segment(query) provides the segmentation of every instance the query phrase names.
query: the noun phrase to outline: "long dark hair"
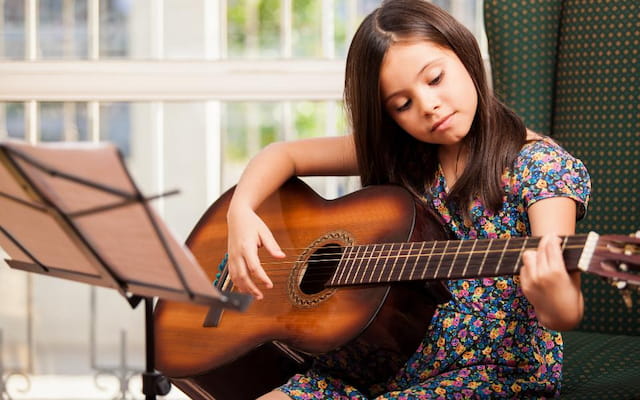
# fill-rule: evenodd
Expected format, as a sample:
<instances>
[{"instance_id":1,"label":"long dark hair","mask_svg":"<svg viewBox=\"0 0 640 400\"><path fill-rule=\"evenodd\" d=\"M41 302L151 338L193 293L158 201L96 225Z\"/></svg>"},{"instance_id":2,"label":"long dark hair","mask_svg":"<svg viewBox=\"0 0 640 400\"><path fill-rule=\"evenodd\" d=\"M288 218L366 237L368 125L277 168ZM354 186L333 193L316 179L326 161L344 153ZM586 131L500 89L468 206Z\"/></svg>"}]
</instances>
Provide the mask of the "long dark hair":
<instances>
[{"instance_id":1,"label":"long dark hair","mask_svg":"<svg viewBox=\"0 0 640 400\"><path fill-rule=\"evenodd\" d=\"M526 129L522 120L495 97L489 88L479 47L472 33L445 11L425 0L385 0L381 6L366 17L355 34L347 56L345 80L345 103L353 132L362 185L393 183L403 185L418 198L424 197L425 187L433 182L438 166L437 145L422 142L414 138L397 125L383 107L379 85L380 69L385 54L391 45L399 40L420 38L452 50L459 58L473 80L478 96L477 110L469 132L462 143L469 150L466 166L449 194L449 199L458 205L461 212L468 216L469 207L474 198L479 197L488 208L496 212L501 208L504 196L500 180L506 168L512 165L526 137Z\"/></svg>"}]
</instances>

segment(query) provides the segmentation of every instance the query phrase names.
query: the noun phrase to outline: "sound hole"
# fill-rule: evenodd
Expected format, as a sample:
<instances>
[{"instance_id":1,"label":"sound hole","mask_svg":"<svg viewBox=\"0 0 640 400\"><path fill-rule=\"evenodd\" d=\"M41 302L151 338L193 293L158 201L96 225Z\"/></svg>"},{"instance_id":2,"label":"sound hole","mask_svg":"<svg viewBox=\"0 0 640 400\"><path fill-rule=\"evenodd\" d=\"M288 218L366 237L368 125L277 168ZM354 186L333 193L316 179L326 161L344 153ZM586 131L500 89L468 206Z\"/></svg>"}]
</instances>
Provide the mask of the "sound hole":
<instances>
[{"instance_id":1,"label":"sound hole","mask_svg":"<svg viewBox=\"0 0 640 400\"><path fill-rule=\"evenodd\" d=\"M304 275L300 283L300 289L304 294L311 295L320 292L325 289L325 284L331 277L335 271L342 255L342 248L339 244L331 243L318 248L307 260L307 267Z\"/></svg>"}]
</instances>

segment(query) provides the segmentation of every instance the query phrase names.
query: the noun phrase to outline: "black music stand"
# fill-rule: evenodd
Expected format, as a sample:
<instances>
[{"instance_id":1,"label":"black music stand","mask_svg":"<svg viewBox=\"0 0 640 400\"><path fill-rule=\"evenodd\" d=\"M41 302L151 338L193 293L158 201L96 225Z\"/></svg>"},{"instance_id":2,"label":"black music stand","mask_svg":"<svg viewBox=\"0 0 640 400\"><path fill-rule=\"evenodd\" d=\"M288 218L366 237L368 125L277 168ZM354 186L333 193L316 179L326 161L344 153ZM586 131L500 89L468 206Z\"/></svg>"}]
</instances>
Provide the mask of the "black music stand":
<instances>
[{"instance_id":1,"label":"black music stand","mask_svg":"<svg viewBox=\"0 0 640 400\"><path fill-rule=\"evenodd\" d=\"M154 369L153 297L158 297L207 305L213 309L228 308L243 311L251 301L249 296L218 291L190 252L176 240L147 202L160 196L144 197L136 186L126 168L121 155L114 145L103 143L56 143L33 145L17 141L0 142L0 245L10 257L6 262L12 268L114 289L121 293L133 308L145 299L146 370L143 374L143 392L148 400L168 393L171 387L169 380Z\"/></svg>"}]
</instances>

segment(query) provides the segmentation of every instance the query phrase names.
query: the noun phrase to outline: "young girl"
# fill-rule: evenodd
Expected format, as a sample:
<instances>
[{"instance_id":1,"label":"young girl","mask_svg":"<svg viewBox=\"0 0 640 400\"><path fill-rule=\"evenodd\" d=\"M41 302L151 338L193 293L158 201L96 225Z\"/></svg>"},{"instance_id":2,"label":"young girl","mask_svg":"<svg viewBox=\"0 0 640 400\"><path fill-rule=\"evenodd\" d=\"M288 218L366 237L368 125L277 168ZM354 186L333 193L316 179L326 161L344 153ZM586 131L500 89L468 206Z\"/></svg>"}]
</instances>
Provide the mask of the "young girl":
<instances>
[{"instance_id":1,"label":"young girl","mask_svg":"<svg viewBox=\"0 0 640 400\"><path fill-rule=\"evenodd\" d=\"M584 215L590 192L590 180L584 165L548 138L527 130L521 120L494 97L488 86L479 49L473 35L447 13L424 0L388 0L364 19L353 39L346 62L345 99L353 134L346 136L270 144L250 162L238 184L228 211L230 275L236 287L261 299L273 285L258 260L257 248L263 246L274 256L285 257L266 225L253 210L292 175L360 175L363 185L398 183L436 211L445 226L460 239L503 238L514 236L543 236L537 249L525 252L520 276L448 281L453 298L438 308L422 343L404 366L389 381L354 385L313 368L303 375L297 375L261 399L387 399L495 397L551 397L559 394L562 362L562 339L558 331L573 328L582 318L583 304L578 273L567 274L561 252L559 235L573 235L576 221Z\"/></svg>"}]
</instances>

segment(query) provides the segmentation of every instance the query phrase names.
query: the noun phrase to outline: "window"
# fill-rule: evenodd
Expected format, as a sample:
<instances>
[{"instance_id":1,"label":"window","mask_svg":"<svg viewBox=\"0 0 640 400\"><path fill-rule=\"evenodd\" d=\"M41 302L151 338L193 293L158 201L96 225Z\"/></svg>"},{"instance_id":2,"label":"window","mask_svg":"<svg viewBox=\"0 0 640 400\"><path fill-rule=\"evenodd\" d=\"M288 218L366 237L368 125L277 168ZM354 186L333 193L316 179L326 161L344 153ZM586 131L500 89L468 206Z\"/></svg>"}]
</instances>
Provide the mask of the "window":
<instances>
[{"instance_id":1,"label":"window","mask_svg":"<svg viewBox=\"0 0 640 400\"><path fill-rule=\"evenodd\" d=\"M235 182L250 157L271 141L322 135L339 135L348 131L341 102L344 60L351 36L362 18L380 3L376 0L0 0L0 138L23 139L33 143L52 141L111 141L120 148L138 185L150 195L178 188L182 193L153 203L178 236L184 239L208 205ZM118 294L44 277L35 277L3 267L0 271L0 346L11 349L0 362L0 369L22 371L34 382L25 396L36 397L39 385L34 378L41 375L90 375L106 368L113 377L143 368L143 328L141 310L132 311ZM436 0L439 5L451 11L482 39L481 3L474 0ZM359 184L355 178L308 179L315 189L328 197L336 197L354 189ZM13 398L20 399L22 383L12 379L6 385ZM119 387L116 379L111 387L124 392L134 389ZM85 363L88 342L92 361ZM124 349L130 360L116 357ZM83 305L72 311L70 303ZM75 321L72 329L66 319Z\"/></svg>"}]
</instances>

